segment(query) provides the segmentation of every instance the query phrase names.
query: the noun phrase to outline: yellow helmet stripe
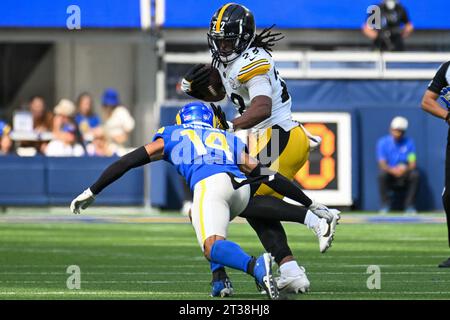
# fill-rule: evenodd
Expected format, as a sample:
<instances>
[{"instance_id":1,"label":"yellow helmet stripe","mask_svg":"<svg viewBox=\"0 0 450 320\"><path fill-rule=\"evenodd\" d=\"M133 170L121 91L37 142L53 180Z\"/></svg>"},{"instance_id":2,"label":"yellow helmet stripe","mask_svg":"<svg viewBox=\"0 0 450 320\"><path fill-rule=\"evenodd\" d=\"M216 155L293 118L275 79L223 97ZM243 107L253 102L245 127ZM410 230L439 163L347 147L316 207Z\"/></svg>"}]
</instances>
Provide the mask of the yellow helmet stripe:
<instances>
[{"instance_id":1,"label":"yellow helmet stripe","mask_svg":"<svg viewBox=\"0 0 450 320\"><path fill-rule=\"evenodd\" d=\"M234 3L227 3L229 4L225 4L220 11L217 19L215 29L216 32L220 32L220 25L222 21L223 15L225 11L229 6L233 4Z\"/></svg>"},{"instance_id":2,"label":"yellow helmet stripe","mask_svg":"<svg viewBox=\"0 0 450 320\"><path fill-rule=\"evenodd\" d=\"M181 125L181 118L179 113L177 113L176 118L176 123L177 125Z\"/></svg>"},{"instance_id":3,"label":"yellow helmet stripe","mask_svg":"<svg viewBox=\"0 0 450 320\"><path fill-rule=\"evenodd\" d=\"M240 73L241 73L246 70L247 70L253 66L259 63L264 63L262 62L268 63L268 60L263 58L264 59L261 59L247 65L248 66L243 67L240 69Z\"/></svg>"}]
</instances>

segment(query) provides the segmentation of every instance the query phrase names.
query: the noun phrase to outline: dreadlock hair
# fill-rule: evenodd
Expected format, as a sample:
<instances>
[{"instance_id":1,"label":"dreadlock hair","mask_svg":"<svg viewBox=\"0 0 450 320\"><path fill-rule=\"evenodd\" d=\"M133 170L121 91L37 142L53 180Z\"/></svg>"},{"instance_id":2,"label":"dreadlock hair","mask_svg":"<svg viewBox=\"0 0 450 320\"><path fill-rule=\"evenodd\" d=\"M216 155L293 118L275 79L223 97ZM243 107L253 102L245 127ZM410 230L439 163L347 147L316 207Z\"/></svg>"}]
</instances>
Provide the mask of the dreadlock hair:
<instances>
[{"instance_id":1,"label":"dreadlock hair","mask_svg":"<svg viewBox=\"0 0 450 320\"><path fill-rule=\"evenodd\" d=\"M272 52L272 47L274 46L276 42L283 39L285 37L280 33L272 33L271 30L275 27L275 23L269 27L262 30L261 33L257 34L250 47L258 47L262 48L270 55L271 50Z\"/></svg>"},{"instance_id":2,"label":"dreadlock hair","mask_svg":"<svg viewBox=\"0 0 450 320\"><path fill-rule=\"evenodd\" d=\"M279 41L285 38L281 33L272 33L271 30L275 27L275 23L269 27L263 29L260 33L256 35L249 47L256 47L263 48L270 56L271 54L272 48L275 44L275 42ZM212 54L212 67L217 68L222 63L220 59L219 53L217 51Z\"/></svg>"}]
</instances>

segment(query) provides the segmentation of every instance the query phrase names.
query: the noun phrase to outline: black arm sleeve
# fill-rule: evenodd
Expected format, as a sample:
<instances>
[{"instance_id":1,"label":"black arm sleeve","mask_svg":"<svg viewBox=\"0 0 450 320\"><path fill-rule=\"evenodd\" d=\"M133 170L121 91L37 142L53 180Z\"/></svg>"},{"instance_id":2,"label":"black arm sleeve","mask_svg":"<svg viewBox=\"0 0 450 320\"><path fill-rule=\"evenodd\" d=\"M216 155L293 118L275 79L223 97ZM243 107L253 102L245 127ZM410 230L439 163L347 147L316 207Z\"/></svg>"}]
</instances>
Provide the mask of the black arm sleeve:
<instances>
[{"instance_id":1,"label":"black arm sleeve","mask_svg":"<svg viewBox=\"0 0 450 320\"><path fill-rule=\"evenodd\" d=\"M440 94L441 90L445 87L449 85L446 75L447 75L450 64L450 61L447 62L441 65L435 76L428 86L428 90L429 90L437 94Z\"/></svg>"},{"instance_id":2,"label":"black arm sleeve","mask_svg":"<svg viewBox=\"0 0 450 320\"><path fill-rule=\"evenodd\" d=\"M263 181L264 183L275 191L283 195L308 207L312 204L312 200L296 185L291 181L282 175L276 172L270 171L270 168L264 168L268 172L267 180ZM258 164L256 168L248 175L251 177L256 177L261 176L262 165Z\"/></svg>"},{"instance_id":3,"label":"black arm sleeve","mask_svg":"<svg viewBox=\"0 0 450 320\"><path fill-rule=\"evenodd\" d=\"M125 155L118 160L112 164L103 172L99 178L90 188L93 194L98 194L106 187L118 179L124 174L131 169L144 165L151 162L151 160L144 146L143 146Z\"/></svg>"}]
</instances>

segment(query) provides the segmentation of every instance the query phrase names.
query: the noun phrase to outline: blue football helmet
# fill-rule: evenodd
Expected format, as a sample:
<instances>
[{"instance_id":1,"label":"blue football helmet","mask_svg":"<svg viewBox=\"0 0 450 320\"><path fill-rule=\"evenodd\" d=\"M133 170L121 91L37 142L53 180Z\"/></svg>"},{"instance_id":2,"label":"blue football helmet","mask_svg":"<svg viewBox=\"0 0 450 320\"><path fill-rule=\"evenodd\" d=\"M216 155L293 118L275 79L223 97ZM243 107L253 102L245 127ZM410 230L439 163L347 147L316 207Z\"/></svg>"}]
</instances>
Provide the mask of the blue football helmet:
<instances>
[{"instance_id":1,"label":"blue football helmet","mask_svg":"<svg viewBox=\"0 0 450 320\"><path fill-rule=\"evenodd\" d=\"M200 123L208 125L215 128L217 124L216 118L212 109L208 106L201 102L192 102L182 107L178 113L176 117L176 124L178 125L192 123Z\"/></svg>"}]
</instances>

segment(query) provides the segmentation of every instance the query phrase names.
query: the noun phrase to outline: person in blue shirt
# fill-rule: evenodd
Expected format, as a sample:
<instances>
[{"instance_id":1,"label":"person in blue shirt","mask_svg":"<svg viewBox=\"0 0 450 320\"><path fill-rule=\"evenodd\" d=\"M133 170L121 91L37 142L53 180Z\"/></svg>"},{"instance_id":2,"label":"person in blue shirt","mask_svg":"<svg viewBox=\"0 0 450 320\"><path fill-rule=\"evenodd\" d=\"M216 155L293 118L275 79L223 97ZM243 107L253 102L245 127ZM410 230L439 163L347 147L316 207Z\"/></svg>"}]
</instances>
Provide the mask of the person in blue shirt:
<instances>
[{"instance_id":1,"label":"person in blue shirt","mask_svg":"<svg viewBox=\"0 0 450 320\"><path fill-rule=\"evenodd\" d=\"M267 252L257 258L251 257L235 243L227 239L227 230L229 222L238 215L247 217L265 214L264 218L280 220L277 211L282 211L294 221L301 222L292 216L293 212L304 220L307 213L313 210L315 215L329 218L333 227L328 228L326 238L331 240L338 217L338 211L316 204L304 194L302 190L285 177L264 167L247 153L246 146L233 134L216 128L217 120L212 109L200 102L194 102L183 107L177 115L177 125L160 128L154 137L152 142L124 156L106 169L95 183L72 201L70 210L74 213L79 213L81 209L86 209L103 189L119 178L130 169L158 160L164 160L174 165L176 169L187 181L194 194L191 218L200 246L211 264L221 265L237 269L252 275L272 300L278 298L278 287L271 270L272 256ZM249 208L251 195L250 184L263 182L280 194L304 205L303 207L287 204L277 197L266 196L252 197L262 199L264 206L252 211Z\"/></svg>"},{"instance_id":2,"label":"person in blue shirt","mask_svg":"<svg viewBox=\"0 0 450 320\"><path fill-rule=\"evenodd\" d=\"M404 136L408 126L408 120L402 117L395 117L392 121L390 127L390 134L380 138L377 144L377 158L380 170L379 179L379 183L380 197L382 202L381 213L387 213L391 208L392 201L389 196L389 191L396 189L402 188L406 189L406 195L404 201L404 208L407 213L416 213L415 205L415 198L419 181L419 175L416 166L416 150L414 142L411 138Z\"/></svg>"},{"instance_id":3,"label":"person in blue shirt","mask_svg":"<svg viewBox=\"0 0 450 320\"><path fill-rule=\"evenodd\" d=\"M83 141L92 141L94 134L93 130L97 128L101 125L101 121L99 116L94 113L93 106L93 98L89 93L85 92L78 96L77 101L77 112L75 116L75 121L83 137Z\"/></svg>"}]
</instances>

